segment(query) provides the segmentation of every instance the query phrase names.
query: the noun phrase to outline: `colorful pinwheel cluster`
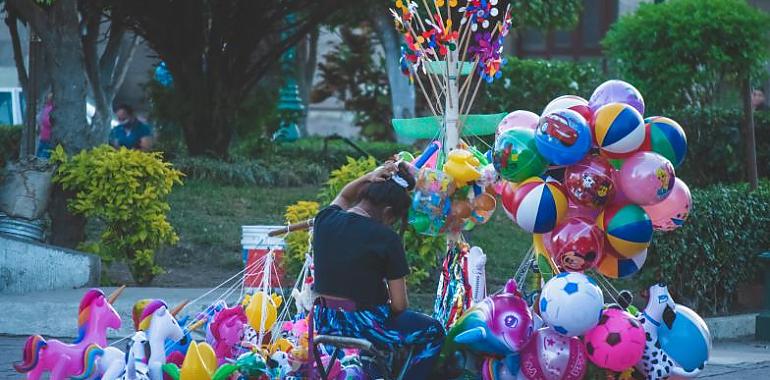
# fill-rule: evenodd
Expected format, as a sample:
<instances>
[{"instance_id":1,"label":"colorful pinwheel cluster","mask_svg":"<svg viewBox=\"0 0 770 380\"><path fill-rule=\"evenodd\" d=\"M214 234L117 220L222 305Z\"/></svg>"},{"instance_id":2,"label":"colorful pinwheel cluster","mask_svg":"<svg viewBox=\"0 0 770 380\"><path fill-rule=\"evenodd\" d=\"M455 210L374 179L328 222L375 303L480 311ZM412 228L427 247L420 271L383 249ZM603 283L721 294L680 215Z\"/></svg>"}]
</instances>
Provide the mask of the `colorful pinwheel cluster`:
<instances>
[{"instance_id":1,"label":"colorful pinwheel cluster","mask_svg":"<svg viewBox=\"0 0 770 380\"><path fill-rule=\"evenodd\" d=\"M468 0L467 6L459 8L460 12L464 12L465 15L461 21L462 25L469 21L471 24L471 30L476 32L480 25L482 29L488 29L491 24L491 19L499 15L498 4L498 0Z\"/></svg>"},{"instance_id":2,"label":"colorful pinwheel cluster","mask_svg":"<svg viewBox=\"0 0 770 380\"><path fill-rule=\"evenodd\" d=\"M497 25L496 29L492 32L479 32L474 35L475 45L470 46L468 50L477 62L477 69L482 79L490 83L501 76L500 67L505 63L505 59L503 55L504 41L510 30L512 22L509 8L506 13L502 22Z\"/></svg>"}]
</instances>

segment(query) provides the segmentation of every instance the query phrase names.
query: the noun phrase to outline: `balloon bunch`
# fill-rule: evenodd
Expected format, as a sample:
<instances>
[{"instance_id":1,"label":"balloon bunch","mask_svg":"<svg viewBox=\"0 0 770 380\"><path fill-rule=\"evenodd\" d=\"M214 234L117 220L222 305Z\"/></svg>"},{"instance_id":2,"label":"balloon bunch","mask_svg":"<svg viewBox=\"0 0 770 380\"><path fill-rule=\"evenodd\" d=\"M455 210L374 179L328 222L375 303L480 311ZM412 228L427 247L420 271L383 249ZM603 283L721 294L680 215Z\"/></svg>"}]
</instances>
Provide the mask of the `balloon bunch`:
<instances>
[{"instance_id":1,"label":"balloon bunch","mask_svg":"<svg viewBox=\"0 0 770 380\"><path fill-rule=\"evenodd\" d=\"M412 161L412 165L417 171L415 189L413 193L413 201L409 216L409 222L418 233L433 236L445 233L456 234L462 231L471 229L477 225L487 223L493 214L497 204L492 187L497 180L497 174L488 157L472 146L465 145L448 153L445 157L441 157L440 142L432 142L419 158Z\"/></svg>"},{"instance_id":2,"label":"balloon bunch","mask_svg":"<svg viewBox=\"0 0 770 380\"><path fill-rule=\"evenodd\" d=\"M551 266L545 272L582 272L593 268L605 276L616 278L629 276L639 270L644 262L654 230L669 231L680 227L687 218L691 204L690 194L686 184L675 176L675 167L681 165L687 150L686 136L681 126L669 118L655 116L643 119L644 101L638 90L628 83L618 80L610 80L598 86L589 100L572 95L560 96L549 103L539 117L530 111L515 111L506 116L498 126L492 160L494 166L503 180L502 204L508 216L518 225L541 241L544 255Z\"/></svg>"}]
</instances>

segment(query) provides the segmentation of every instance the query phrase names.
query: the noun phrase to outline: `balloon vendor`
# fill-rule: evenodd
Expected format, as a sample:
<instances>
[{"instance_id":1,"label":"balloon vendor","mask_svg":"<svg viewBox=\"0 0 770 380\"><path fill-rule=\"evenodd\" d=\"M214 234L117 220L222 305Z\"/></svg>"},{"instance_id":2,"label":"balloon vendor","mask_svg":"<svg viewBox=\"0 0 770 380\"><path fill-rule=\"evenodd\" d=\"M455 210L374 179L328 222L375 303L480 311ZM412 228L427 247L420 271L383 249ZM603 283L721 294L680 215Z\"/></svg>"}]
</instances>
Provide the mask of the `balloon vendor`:
<instances>
[{"instance_id":1,"label":"balloon vendor","mask_svg":"<svg viewBox=\"0 0 770 380\"><path fill-rule=\"evenodd\" d=\"M354 336L369 340L380 349L394 351L404 344L412 347L413 353L407 365L405 379L427 379L440 351L445 335L442 325L431 317L408 309L408 300L405 278L409 273L402 239L391 227L398 221L405 223L411 203L410 191L415 187L415 181L406 163L387 162L373 171L347 184L330 205L319 212L315 218L313 238L315 290L318 294L313 322L319 334Z\"/></svg>"}]
</instances>

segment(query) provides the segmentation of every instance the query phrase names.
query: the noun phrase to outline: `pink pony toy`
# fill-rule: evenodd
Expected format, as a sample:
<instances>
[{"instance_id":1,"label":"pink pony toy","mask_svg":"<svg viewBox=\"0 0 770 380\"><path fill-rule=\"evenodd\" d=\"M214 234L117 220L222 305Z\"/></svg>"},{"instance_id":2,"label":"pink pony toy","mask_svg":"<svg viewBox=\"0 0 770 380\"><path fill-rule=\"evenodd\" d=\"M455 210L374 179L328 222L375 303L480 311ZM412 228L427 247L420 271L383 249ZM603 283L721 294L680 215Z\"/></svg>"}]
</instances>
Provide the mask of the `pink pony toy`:
<instances>
[{"instance_id":1,"label":"pink pony toy","mask_svg":"<svg viewBox=\"0 0 770 380\"><path fill-rule=\"evenodd\" d=\"M67 344L58 340L52 339L47 341L40 335L30 336L26 342L24 349L22 362L14 363L14 367L17 372L26 373L28 379L38 380L45 372L50 372L50 379L87 379L94 376L97 371L96 364L98 359L103 353L102 347L107 346L107 328L119 329L121 325L121 317L111 305L123 291L123 286L107 298L100 289L92 289L86 292L79 305L78 318L78 336L72 344Z\"/></svg>"},{"instance_id":2,"label":"pink pony toy","mask_svg":"<svg viewBox=\"0 0 770 380\"><path fill-rule=\"evenodd\" d=\"M229 359L235 359L241 352L238 345L242 342L244 335L244 326L248 324L248 320L241 304L231 308L226 308L215 314L212 322L209 327L214 341L213 346L219 365L227 363Z\"/></svg>"}]
</instances>

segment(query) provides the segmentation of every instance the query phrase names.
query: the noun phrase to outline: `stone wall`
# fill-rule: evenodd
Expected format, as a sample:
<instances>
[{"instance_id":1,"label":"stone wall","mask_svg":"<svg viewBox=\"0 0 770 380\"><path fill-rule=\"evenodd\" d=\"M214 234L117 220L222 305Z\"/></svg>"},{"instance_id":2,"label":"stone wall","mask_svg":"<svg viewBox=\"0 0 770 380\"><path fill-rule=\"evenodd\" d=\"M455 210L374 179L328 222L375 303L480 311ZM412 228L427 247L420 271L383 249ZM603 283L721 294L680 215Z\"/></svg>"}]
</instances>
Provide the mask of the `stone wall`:
<instances>
[{"instance_id":1,"label":"stone wall","mask_svg":"<svg viewBox=\"0 0 770 380\"><path fill-rule=\"evenodd\" d=\"M8 236L0 235L0 294L19 294L31 292L99 285L101 266L101 260L96 256L62 248L23 240Z\"/></svg>"}]
</instances>

